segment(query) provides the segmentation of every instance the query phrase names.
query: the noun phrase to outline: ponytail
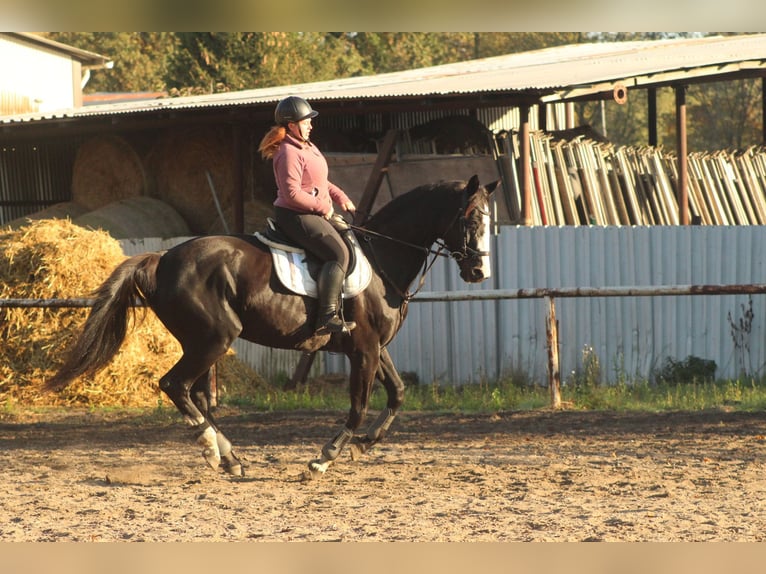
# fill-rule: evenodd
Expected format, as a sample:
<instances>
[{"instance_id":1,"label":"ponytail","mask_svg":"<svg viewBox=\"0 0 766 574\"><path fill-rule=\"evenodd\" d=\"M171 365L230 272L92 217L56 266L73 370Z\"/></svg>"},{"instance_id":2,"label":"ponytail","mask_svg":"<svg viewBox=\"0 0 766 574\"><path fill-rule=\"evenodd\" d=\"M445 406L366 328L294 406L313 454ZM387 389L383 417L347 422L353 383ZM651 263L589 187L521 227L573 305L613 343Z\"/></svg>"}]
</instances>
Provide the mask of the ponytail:
<instances>
[{"instance_id":1,"label":"ponytail","mask_svg":"<svg viewBox=\"0 0 766 574\"><path fill-rule=\"evenodd\" d=\"M273 126L262 139L258 149L264 159L271 159L274 155L279 147L280 144L286 135L286 128L283 126Z\"/></svg>"}]
</instances>

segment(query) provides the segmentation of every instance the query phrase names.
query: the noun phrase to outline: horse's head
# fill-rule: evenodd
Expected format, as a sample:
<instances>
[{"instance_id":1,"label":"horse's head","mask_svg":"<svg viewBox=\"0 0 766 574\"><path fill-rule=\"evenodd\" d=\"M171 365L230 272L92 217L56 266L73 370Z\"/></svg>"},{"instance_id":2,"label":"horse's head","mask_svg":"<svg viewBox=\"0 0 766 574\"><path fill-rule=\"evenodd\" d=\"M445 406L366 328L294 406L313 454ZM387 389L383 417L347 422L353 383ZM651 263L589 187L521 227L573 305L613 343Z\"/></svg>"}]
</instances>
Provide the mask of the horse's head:
<instances>
[{"instance_id":1,"label":"horse's head","mask_svg":"<svg viewBox=\"0 0 766 574\"><path fill-rule=\"evenodd\" d=\"M490 248L490 198L499 182L499 180L485 186L480 186L478 177L474 175L468 182L462 193L462 203L456 218L443 238L452 256L457 262L460 268L460 275L463 280L470 283L478 283L490 277L491 273L489 252Z\"/></svg>"}]
</instances>

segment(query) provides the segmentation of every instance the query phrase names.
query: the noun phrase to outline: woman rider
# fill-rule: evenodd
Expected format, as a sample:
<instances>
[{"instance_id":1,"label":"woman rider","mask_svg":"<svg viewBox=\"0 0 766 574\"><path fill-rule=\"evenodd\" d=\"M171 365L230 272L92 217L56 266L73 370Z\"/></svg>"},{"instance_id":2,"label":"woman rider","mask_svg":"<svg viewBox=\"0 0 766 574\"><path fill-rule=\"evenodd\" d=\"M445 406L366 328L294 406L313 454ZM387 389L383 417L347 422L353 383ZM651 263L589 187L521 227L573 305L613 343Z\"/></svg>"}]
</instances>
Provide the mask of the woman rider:
<instances>
[{"instance_id":1,"label":"woman rider","mask_svg":"<svg viewBox=\"0 0 766 574\"><path fill-rule=\"evenodd\" d=\"M275 125L264 137L258 149L265 159L273 159L273 168L277 186L277 198L274 202L276 222L284 233L307 251L324 262L317 281L319 310L315 326L315 334L336 333L351 330L357 325L353 322L344 322L339 315L341 292L350 257L346 244L330 221L334 213L333 201L345 211L354 212L356 207L343 190L328 180L328 164L321 152L309 139L312 119L319 114L302 97L290 96L280 101L275 110Z\"/></svg>"}]
</instances>

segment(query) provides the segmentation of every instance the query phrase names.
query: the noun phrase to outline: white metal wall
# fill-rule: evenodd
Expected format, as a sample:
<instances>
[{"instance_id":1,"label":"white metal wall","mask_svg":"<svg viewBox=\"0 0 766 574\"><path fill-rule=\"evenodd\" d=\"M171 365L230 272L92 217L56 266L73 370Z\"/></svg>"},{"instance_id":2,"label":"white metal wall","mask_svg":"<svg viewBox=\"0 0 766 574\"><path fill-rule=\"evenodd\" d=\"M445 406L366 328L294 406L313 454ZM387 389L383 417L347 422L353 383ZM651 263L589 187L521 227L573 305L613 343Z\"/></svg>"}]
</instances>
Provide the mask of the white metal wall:
<instances>
[{"instance_id":1,"label":"white metal wall","mask_svg":"<svg viewBox=\"0 0 766 574\"><path fill-rule=\"evenodd\" d=\"M503 227L493 242L493 278L479 285L468 285L460 281L454 261L438 260L429 274L422 291L582 287L701 285L766 283L766 230L763 226L571 227ZM605 380L647 378L669 358L680 361L691 355L717 362L719 377L737 377L742 371L752 375L762 374L765 366L764 315L766 295L701 295L687 296L565 298L555 301L559 327L561 376L566 381L582 364L583 348L590 347L600 363ZM399 370L417 373L421 382L466 383L519 373L543 384L547 379L546 302L542 299L438 303L412 302L407 321L389 349ZM288 351L272 352L239 341L234 350L267 378L280 372L290 375L300 353ZM755 316L743 340L750 348L734 344L729 317L737 324L751 300ZM326 354L314 368L329 372L348 372L345 357ZM135 253L152 244L136 241L122 243L126 253Z\"/></svg>"}]
</instances>

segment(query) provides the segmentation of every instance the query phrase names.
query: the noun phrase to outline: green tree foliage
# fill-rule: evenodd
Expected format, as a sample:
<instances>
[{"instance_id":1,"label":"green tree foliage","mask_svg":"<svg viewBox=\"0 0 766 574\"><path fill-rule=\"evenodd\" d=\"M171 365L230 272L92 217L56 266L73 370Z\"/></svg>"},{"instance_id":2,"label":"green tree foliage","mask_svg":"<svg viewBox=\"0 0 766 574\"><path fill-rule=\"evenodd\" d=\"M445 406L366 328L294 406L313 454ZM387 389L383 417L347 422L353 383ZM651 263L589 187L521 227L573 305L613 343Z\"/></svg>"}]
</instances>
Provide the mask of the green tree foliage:
<instances>
[{"instance_id":1,"label":"green tree foliage","mask_svg":"<svg viewBox=\"0 0 766 574\"><path fill-rule=\"evenodd\" d=\"M323 33L270 32L232 33L209 33L178 33L178 49L171 55L167 82L169 87L179 90L210 92L239 90L326 80L355 75L363 70L361 59L353 50L344 37Z\"/></svg>"}]
</instances>

